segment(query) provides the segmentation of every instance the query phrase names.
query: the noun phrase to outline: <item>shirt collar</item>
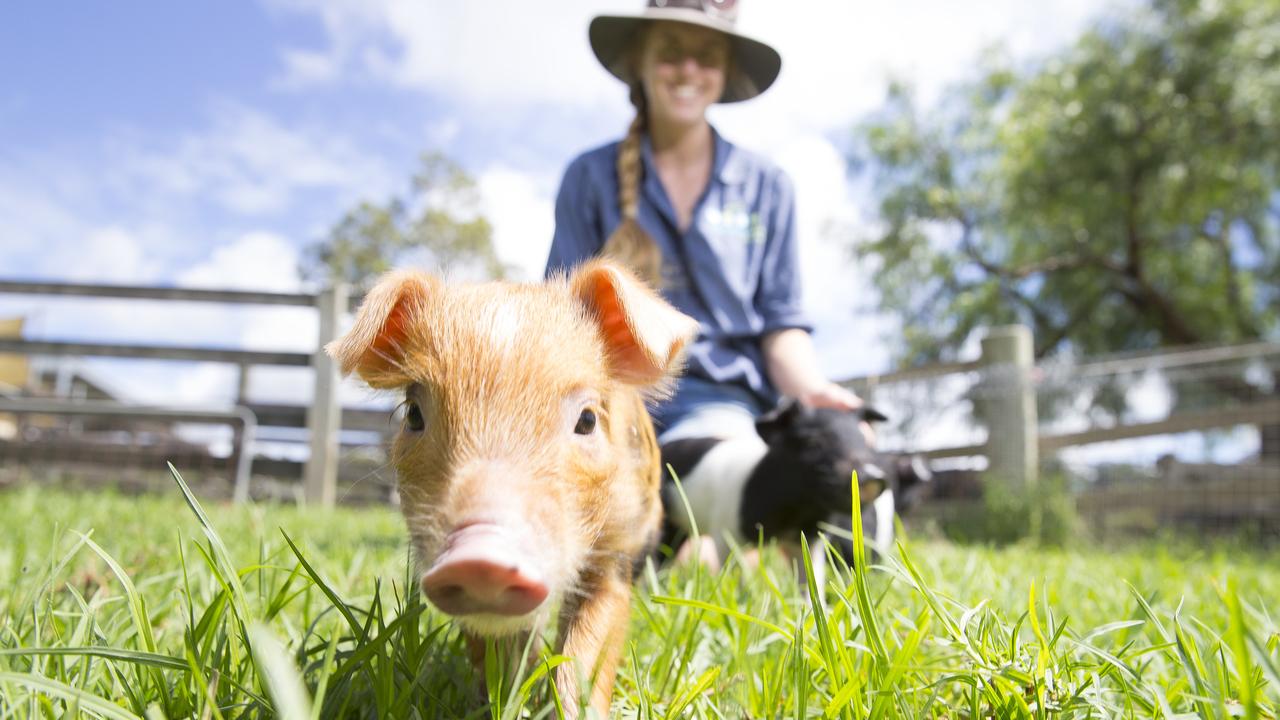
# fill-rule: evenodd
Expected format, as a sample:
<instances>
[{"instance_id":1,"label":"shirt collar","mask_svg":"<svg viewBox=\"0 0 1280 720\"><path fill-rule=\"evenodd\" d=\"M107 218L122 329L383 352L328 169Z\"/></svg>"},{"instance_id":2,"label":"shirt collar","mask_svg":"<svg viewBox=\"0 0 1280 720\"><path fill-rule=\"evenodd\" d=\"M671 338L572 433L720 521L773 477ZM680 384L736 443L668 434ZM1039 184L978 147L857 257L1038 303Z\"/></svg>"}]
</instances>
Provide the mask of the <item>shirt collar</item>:
<instances>
[{"instance_id":1,"label":"shirt collar","mask_svg":"<svg viewBox=\"0 0 1280 720\"><path fill-rule=\"evenodd\" d=\"M711 126L713 141L713 170L712 177L723 185L737 185L745 181L747 169L744 164L744 158L734 145L724 138L715 128ZM647 175L653 176L654 170L652 145L649 137L646 133L642 139L642 156Z\"/></svg>"},{"instance_id":2,"label":"shirt collar","mask_svg":"<svg viewBox=\"0 0 1280 720\"><path fill-rule=\"evenodd\" d=\"M734 145L722 137L713 125L712 130L715 148L714 155L714 175L723 185L734 185L742 183L746 177L746 169L743 163L743 158Z\"/></svg>"}]
</instances>

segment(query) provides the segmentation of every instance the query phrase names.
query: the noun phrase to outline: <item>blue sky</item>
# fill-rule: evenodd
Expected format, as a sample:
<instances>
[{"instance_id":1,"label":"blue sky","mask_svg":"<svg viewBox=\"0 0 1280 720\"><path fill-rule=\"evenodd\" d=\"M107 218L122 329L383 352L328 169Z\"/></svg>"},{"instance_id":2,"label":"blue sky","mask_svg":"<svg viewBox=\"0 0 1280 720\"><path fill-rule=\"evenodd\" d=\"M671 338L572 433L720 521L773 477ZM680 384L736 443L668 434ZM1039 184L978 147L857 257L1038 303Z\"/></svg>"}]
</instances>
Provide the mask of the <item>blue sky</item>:
<instances>
[{"instance_id":1,"label":"blue sky","mask_svg":"<svg viewBox=\"0 0 1280 720\"><path fill-rule=\"evenodd\" d=\"M620 135L631 115L623 88L596 65L586 41L586 26L593 14L638 11L640 0L448 2L444 0L204 0L187 2L5 3L0 9L0 276L22 278L295 290L297 254L361 199L381 200L404 189L420 152L435 149L451 155L478 179L500 253L527 277L537 276L551 237L551 204L561 171L576 153ZM785 59L776 87L759 100L713 111L713 121L725 135L774 159L795 179L807 296L824 365L835 377L886 370L889 358L878 337L892 322L869 310L865 269L847 263L843 242L871 222L857 194L849 189L843 149L854 121L877 107L890 74L913 81L927 98L968 72L983 47L997 42L1028 62L1068 41L1109 4L1101 0L990 0L978 3L920 0L883 4L829 0L746 0L741 29L777 46ZM227 311L212 307L0 298L0 315L24 314L35 337L202 344L260 349L309 349L315 338L314 319L297 310ZM136 399L224 403L234 382L227 368L167 364L136 373L100 364L120 391ZM266 399L297 398L306 386L305 374L264 372L254 376L253 394Z\"/></svg>"}]
</instances>

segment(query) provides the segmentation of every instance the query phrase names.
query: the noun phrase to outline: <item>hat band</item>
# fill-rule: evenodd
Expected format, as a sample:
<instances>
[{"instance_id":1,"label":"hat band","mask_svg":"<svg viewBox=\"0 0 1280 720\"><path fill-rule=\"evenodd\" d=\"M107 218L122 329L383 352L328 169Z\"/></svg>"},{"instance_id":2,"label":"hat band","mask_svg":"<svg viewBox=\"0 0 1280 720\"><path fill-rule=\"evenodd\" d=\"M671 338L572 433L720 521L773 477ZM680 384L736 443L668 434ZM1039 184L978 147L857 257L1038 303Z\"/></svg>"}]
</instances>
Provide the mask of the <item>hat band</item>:
<instances>
[{"instance_id":1,"label":"hat band","mask_svg":"<svg viewBox=\"0 0 1280 720\"><path fill-rule=\"evenodd\" d=\"M712 18L733 24L736 20L737 14L737 0L648 0L648 7L656 9L684 9L697 10Z\"/></svg>"}]
</instances>

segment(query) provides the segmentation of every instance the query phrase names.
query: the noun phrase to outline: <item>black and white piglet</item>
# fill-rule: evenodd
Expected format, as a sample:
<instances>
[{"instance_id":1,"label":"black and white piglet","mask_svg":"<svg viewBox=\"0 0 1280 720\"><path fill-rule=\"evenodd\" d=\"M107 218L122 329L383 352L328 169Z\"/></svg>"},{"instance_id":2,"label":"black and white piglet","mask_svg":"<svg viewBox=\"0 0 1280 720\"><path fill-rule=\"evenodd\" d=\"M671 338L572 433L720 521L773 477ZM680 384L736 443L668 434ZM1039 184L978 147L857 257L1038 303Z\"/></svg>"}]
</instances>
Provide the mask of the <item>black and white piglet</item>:
<instances>
[{"instance_id":1,"label":"black and white piglet","mask_svg":"<svg viewBox=\"0 0 1280 720\"><path fill-rule=\"evenodd\" d=\"M715 541L720 557L726 557L727 537L742 545L753 545L759 536L797 545L802 532L814 543L821 524L851 529L851 472L858 471L864 534L882 552L893 543L895 485L929 479L923 464L908 458L878 454L873 447L874 437L865 423L884 421L886 417L870 406L854 412L812 408L789 400L756 422L757 437L679 439L662 446L663 467L670 465L681 482L699 532ZM672 482L666 482L663 493L668 525L667 538L672 545L692 532L692 522ZM852 558L852 543L832 538L847 560Z\"/></svg>"}]
</instances>

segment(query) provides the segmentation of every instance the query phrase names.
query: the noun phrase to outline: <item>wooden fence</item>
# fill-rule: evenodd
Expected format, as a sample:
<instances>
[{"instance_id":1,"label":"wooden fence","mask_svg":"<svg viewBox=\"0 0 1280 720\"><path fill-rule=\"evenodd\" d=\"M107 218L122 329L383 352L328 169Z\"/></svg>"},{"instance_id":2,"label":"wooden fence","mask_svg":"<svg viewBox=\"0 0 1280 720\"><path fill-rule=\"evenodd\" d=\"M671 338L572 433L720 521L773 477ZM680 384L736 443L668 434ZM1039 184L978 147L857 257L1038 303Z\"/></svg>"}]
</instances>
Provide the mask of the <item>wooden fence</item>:
<instances>
[{"instance_id":1,"label":"wooden fence","mask_svg":"<svg viewBox=\"0 0 1280 720\"><path fill-rule=\"evenodd\" d=\"M253 437L246 427L260 425L246 399L250 368L258 366L311 367L314 376L312 401L305 409L305 425L310 441L309 456L303 472L304 496L307 502L331 506L335 499L341 417L338 394L340 380L336 366L323 351L324 345L337 336L340 321L352 301L343 285L316 294L260 292L182 288L8 281L0 281L0 293L27 295L123 299L145 301L179 301L237 305L313 307L319 316L319 334L315 350L309 353L252 351L246 349L41 340L0 337L0 353L31 355L122 358L225 363L239 368L238 392L234 405L226 410L227 421L238 423L237 456L251 458ZM190 409L160 407L131 409L130 415L162 420ZM249 468L239 467L235 481L238 497L248 497ZM0 410L16 414L31 411L13 400L0 400ZM204 422L223 422L218 417L205 417ZM63 407L60 412L75 412L75 407ZM253 421L236 420L247 417Z\"/></svg>"},{"instance_id":2,"label":"wooden fence","mask_svg":"<svg viewBox=\"0 0 1280 720\"><path fill-rule=\"evenodd\" d=\"M1042 433L1037 415L1037 379L1044 371L1033 364L1031 331L1021 325L990 329L982 342L982 355L975 361L932 365L891 373L849 378L842 383L873 400L881 387L967 374L981 376L973 382L986 387L989 401L974 408L977 421L988 430L985 442L919 449L928 458L943 458L985 456L992 471L1005 477L1028 482L1036 480L1040 457L1069 447L1168 434L1219 429L1242 425L1268 425L1280 423L1280 391L1227 407L1175 412L1158 421L1124 423L1067 433ZM1280 360L1280 343L1260 342L1239 345L1185 348L1132 354L1072 365L1067 372L1073 380L1152 370L1164 371L1216 363L1262 359Z\"/></svg>"},{"instance_id":3,"label":"wooden fence","mask_svg":"<svg viewBox=\"0 0 1280 720\"><path fill-rule=\"evenodd\" d=\"M293 294L177 288L0 281L0 293L248 305L280 305L313 308L319 317L319 332L313 352L273 352L226 348L88 343L75 340L0 339L0 354L106 357L227 363L240 369L236 400L221 413L209 413L202 421L226 423L237 430L236 497L247 497L254 433L261 427L303 427L306 431L310 449L303 471L303 496L307 502L330 506L335 501L340 429L389 431L385 414L339 407L337 369L322 347L337 336L342 317L356 302L342 286L314 294ZM1227 407L1180 411L1156 421L1126 423L1055 434L1042 432L1037 416L1037 378L1045 370L1034 365L1031 333L1021 325L989 329L981 344L981 356L974 361L943 364L845 380L845 384L872 399L886 386L968 377L983 399L974 405L973 419L987 431L985 441L913 449L933 459L984 456L992 473L1019 482L1035 482L1043 457L1068 447L1123 439L1252 424L1280 424L1280 393ZM1280 358L1280 343L1254 343L1239 346L1196 348L1116 357L1070 367L1071 377L1086 378L1152 368L1167 370L1207 363ZM313 401L307 406L272 406L250 403L247 393L249 371L254 366L310 367L313 374ZM190 408L117 408L124 414L172 419ZM21 406L21 400L0 398L0 412L36 412ZM76 406L64 406L57 412L76 412Z\"/></svg>"}]
</instances>

